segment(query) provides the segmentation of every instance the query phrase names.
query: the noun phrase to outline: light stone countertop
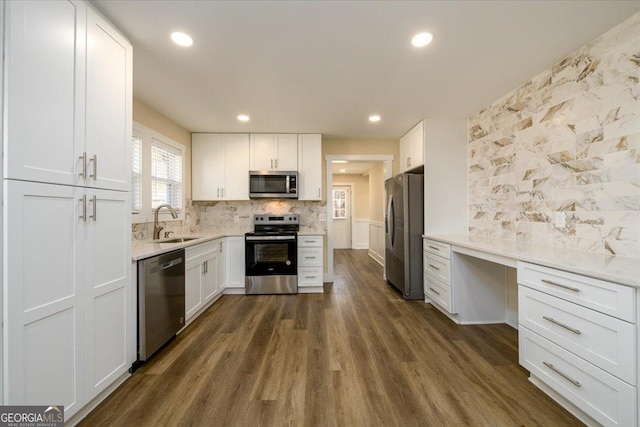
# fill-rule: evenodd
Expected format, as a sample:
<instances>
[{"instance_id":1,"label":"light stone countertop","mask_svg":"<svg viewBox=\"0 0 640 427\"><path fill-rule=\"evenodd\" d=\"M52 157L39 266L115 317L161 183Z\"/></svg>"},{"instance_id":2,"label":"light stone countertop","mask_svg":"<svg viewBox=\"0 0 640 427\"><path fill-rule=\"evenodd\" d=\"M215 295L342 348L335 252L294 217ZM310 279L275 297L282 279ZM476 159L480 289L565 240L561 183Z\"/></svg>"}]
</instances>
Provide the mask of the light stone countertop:
<instances>
[{"instance_id":1,"label":"light stone countertop","mask_svg":"<svg viewBox=\"0 0 640 427\"><path fill-rule=\"evenodd\" d=\"M422 235L426 238L453 245L553 268L634 287L640 287L640 259L553 247L493 238L482 236L471 236L467 234L451 235L439 235Z\"/></svg>"},{"instance_id":2,"label":"light stone countertop","mask_svg":"<svg viewBox=\"0 0 640 427\"><path fill-rule=\"evenodd\" d=\"M185 237L197 237L196 239L185 242L175 243L169 243L155 242L151 240L132 240L132 260L135 261L158 255L175 250L184 248L220 238L229 237L244 237L245 233L253 230L250 229L230 229L218 230L212 229L203 231L190 235L171 235L169 238L161 240L168 240ZM317 230L306 227L302 227L298 234L302 236L307 235L325 235L325 230Z\"/></svg>"}]
</instances>

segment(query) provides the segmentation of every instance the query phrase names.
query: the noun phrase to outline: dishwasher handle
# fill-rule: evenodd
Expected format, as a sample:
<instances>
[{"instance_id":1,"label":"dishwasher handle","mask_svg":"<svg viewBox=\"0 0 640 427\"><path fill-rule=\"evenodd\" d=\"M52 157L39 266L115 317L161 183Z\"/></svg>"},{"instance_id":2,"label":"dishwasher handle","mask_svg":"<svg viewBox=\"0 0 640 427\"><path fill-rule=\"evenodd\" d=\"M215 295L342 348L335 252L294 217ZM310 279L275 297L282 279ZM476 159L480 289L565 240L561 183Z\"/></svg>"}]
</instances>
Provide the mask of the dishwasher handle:
<instances>
[{"instance_id":1,"label":"dishwasher handle","mask_svg":"<svg viewBox=\"0 0 640 427\"><path fill-rule=\"evenodd\" d=\"M150 269L150 273L154 273L174 267L182 263L183 261L183 257L179 257L172 260L165 262L161 264L157 264Z\"/></svg>"}]
</instances>

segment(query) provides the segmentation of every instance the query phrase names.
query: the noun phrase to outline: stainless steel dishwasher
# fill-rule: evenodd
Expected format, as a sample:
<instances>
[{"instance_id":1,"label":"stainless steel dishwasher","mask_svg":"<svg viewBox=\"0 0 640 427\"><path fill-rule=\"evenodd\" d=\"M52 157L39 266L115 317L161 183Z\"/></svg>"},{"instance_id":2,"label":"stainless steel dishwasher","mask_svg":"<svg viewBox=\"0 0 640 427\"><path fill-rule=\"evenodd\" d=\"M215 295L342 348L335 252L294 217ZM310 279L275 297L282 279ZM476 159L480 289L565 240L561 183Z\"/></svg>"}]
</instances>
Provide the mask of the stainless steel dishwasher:
<instances>
[{"instance_id":1,"label":"stainless steel dishwasher","mask_svg":"<svg viewBox=\"0 0 640 427\"><path fill-rule=\"evenodd\" d=\"M181 249L146 259L138 261L138 361L145 361L179 331L184 326L185 320L185 250Z\"/></svg>"}]
</instances>

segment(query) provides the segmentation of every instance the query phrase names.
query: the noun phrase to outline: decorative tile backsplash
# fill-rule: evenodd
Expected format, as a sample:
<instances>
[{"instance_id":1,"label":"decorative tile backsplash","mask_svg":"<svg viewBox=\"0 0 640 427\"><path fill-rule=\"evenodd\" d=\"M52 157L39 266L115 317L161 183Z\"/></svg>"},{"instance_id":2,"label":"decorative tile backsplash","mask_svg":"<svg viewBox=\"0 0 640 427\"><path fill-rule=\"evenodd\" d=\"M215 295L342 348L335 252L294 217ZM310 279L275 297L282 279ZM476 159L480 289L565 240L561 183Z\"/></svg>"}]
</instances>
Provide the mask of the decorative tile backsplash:
<instances>
[{"instance_id":1,"label":"decorative tile backsplash","mask_svg":"<svg viewBox=\"0 0 640 427\"><path fill-rule=\"evenodd\" d=\"M161 238L166 231L172 231L175 235L196 234L202 230L234 230L234 232L245 232L253 230L253 214L271 213L279 215L290 213L300 213L301 231L326 233L326 221L320 221L320 214L326 214L326 202L267 200L238 201L220 202L215 201L207 202L194 202L187 200L184 220L176 221L160 222L161 226L166 227L162 231ZM132 237L136 240L146 240L152 238L153 230L153 223L132 224ZM238 222L234 221L237 214Z\"/></svg>"},{"instance_id":2,"label":"decorative tile backsplash","mask_svg":"<svg viewBox=\"0 0 640 427\"><path fill-rule=\"evenodd\" d=\"M272 213L278 215L293 213L300 214L300 225L302 230L313 230L326 233L326 221L320 221L320 214L326 214L326 202L274 200L252 200L250 201L210 202L195 202L200 226L207 229L226 228L249 231L253 229L253 214ZM234 222L236 214L239 222Z\"/></svg>"},{"instance_id":3,"label":"decorative tile backsplash","mask_svg":"<svg viewBox=\"0 0 640 427\"><path fill-rule=\"evenodd\" d=\"M640 257L640 14L636 14L618 26L543 72L471 118L469 124L469 232L473 234L596 252ZM557 215L564 216L565 226L557 227L555 222Z\"/></svg>"}]
</instances>

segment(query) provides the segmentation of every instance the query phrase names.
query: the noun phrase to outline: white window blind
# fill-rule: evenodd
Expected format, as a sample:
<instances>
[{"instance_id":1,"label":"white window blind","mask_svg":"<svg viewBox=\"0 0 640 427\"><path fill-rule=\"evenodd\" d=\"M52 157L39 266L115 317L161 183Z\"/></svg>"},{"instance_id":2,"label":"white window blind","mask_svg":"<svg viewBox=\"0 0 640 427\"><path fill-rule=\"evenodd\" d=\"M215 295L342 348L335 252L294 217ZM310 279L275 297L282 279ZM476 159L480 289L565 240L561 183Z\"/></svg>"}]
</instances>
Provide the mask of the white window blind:
<instances>
[{"instance_id":1,"label":"white window blind","mask_svg":"<svg viewBox=\"0 0 640 427\"><path fill-rule=\"evenodd\" d=\"M142 139L134 135L132 143L132 157L131 155L132 163L132 213L136 214L141 212L142 206Z\"/></svg>"},{"instance_id":2,"label":"white window blind","mask_svg":"<svg viewBox=\"0 0 640 427\"><path fill-rule=\"evenodd\" d=\"M182 195L183 191L182 174L182 152L177 149L152 138L151 145L151 183L152 209L156 209L161 204L168 204L178 211L182 209Z\"/></svg>"}]
</instances>

